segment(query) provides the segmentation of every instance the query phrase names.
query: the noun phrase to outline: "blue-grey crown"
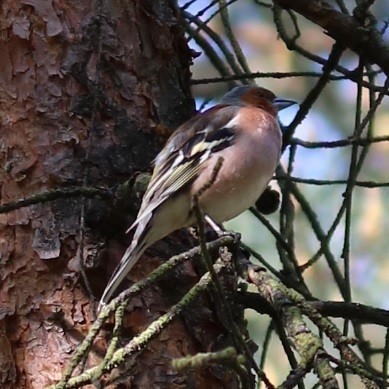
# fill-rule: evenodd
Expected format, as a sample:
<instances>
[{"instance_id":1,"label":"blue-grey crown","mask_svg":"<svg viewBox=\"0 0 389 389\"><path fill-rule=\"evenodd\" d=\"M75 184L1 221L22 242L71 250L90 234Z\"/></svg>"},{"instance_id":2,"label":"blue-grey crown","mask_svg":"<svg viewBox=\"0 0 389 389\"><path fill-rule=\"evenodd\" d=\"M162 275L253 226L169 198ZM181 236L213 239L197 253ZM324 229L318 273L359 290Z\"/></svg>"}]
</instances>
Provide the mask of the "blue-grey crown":
<instances>
[{"instance_id":1,"label":"blue-grey crown","mask_svg":"<svg viewBox=\"0 0 389 389\"><path fill-rule=\"evenodd\" d=\"M222 103L229 104L236 103L238 99L248 91L248 90L253 87L249 85L245 85L241 86L237 86L232 89L224 95L220 101Z\"/></svg>"}]
</instances>

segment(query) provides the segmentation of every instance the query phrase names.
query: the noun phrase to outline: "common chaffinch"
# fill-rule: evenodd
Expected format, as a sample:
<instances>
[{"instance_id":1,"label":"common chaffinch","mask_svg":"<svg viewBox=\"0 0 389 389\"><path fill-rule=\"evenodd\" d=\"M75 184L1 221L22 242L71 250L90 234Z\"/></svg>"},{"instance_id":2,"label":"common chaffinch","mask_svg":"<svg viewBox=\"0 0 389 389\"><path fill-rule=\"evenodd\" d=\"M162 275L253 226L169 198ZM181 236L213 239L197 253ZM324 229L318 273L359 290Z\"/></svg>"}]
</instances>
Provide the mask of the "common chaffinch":
<instances>
[{"instance_id":1,"label":"common chaffinch","mask_svg":"<svg viewBox=\"0 0 389 389\"><path fill-rule=\"evenodd\" d=\"M210 181L215 172L215 166L220 156L224 159L216 177L208 189L201 194L198 200L200 206L208 220L218 223L232 219L253 205L267 186L277 166L281 151L281 133L277 118L277 112L294 104L292 100L278 98L269 90L253 85L236 87L226 94L217 105L195 116L179 127L172 135L154 161L154 171L143 199L137 218L127 232L135 230L132 242L124 254L106 287L99 304L99 310L107 304L118 287L145 250L151 245L181 227L188 227L196 222L192 210L192 200Z\"/></svg>"}]
</instances>

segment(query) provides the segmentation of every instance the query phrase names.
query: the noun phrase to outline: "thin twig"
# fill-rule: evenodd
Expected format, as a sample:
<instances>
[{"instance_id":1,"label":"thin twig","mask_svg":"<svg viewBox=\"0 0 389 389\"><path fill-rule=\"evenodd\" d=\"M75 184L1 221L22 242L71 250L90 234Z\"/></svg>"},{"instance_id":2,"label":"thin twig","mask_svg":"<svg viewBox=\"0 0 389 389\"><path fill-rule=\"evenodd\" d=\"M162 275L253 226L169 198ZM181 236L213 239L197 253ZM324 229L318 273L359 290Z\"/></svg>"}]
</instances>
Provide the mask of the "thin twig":
<instances>
[{"instance_id":1,"label":"thin twig","mask_svg":"<svg viewBox=\"0 0 389 389\"><path fill-rule=\"evenodd\" d=\"M254 359L251 351L248 347L239 328L235 322L224 292L217 275L213 268L212 261L206 246L205 229L203 215L199 204L199 200L204 192L210 188L216 179L219 172L222 166L223 160L220 156L216 163L209 181L193 197L193 210L196 220L203 260L207 269L211 275L216 291L216 297L219 301L223 312L227 320L235 340L242 352L249 362L251 367L266 385L269 389L274 387L270 382L264 372L260 370Z\"/></svg>"},{"instance_id":2,"label":"thin twig","mask_svg":"<svg viewBox=\"0 0 389 389\"><path fill-rule=\"evenodd\" d=\"M46 203L60 199L63 199L81 196L92 198L100 196L100 197L113 200L114 196L110 190L102 188L97 188L78 186L80 187L69 187L59 188L40 193L27 198L9 202L4 204L0 205L0 214L10 212L21 208L26 207L33 205Z\"/></svg>"},{"instance_id":3,"label":"thin twig","mask_svg":"<svg viewBox=\"0 0 389 389\"><path fill-rule=\"evenodd\" d=\"M223 25L226 31L227 36L231 44L234 51L236 57L244 73L249 73L251 72L248 64L242 49L234 33L230 23L229 13L226 0L219 0L219 9Z\"/></svg>"}]
</instances>

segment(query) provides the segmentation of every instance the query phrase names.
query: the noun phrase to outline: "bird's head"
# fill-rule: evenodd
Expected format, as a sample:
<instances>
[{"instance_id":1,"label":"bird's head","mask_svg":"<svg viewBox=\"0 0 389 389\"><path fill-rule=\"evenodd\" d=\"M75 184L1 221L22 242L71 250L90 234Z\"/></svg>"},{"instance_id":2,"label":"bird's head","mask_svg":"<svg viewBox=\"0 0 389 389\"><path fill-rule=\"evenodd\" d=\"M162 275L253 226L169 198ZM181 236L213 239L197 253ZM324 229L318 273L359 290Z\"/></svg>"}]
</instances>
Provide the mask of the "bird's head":
<instances>
[{"instance_id":1,"label":"bird's head","mask_svg":"<svg viewBox=\"0 0 389 389\"><path fill-rule=\"evenodd\" d=\"M293 100L277 97L273 92L261 87L250 85L246 85L244 86L237 86L224 95L220 102L222 104L242 106L254 106L266 110L274 116L276 116L279 111L297 103Z\"/></svg>"}]
</instances>

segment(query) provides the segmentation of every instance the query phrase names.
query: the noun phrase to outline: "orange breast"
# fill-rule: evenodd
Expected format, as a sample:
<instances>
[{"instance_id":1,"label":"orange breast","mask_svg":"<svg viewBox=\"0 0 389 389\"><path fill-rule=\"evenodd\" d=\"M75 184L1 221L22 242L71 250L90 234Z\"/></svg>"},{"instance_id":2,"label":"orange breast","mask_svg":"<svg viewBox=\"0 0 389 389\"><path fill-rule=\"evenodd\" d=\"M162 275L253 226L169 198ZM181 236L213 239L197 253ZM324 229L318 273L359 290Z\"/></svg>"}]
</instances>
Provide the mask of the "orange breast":
<instances>
[{"instance_id":1,"label":"orange breast","mask_svg":"<svg viewBox=\"0 0 389 389\"><path fill-rule=\"evenodd\" d=\"M207 162L204 169L192 186L192 196L200 191L210 180L219 157L223 157L224 161L215 181L209 189L199 199L202 210L218 223L231 219L247 209L254 204L266 187L274 172L278 163L281 145L281 134L277 123L275 119L262 114L258 109L258 114L250 119L251 130L238 135L236 142L231 146L214 154Z\"/></svg>"}]
</instances>

